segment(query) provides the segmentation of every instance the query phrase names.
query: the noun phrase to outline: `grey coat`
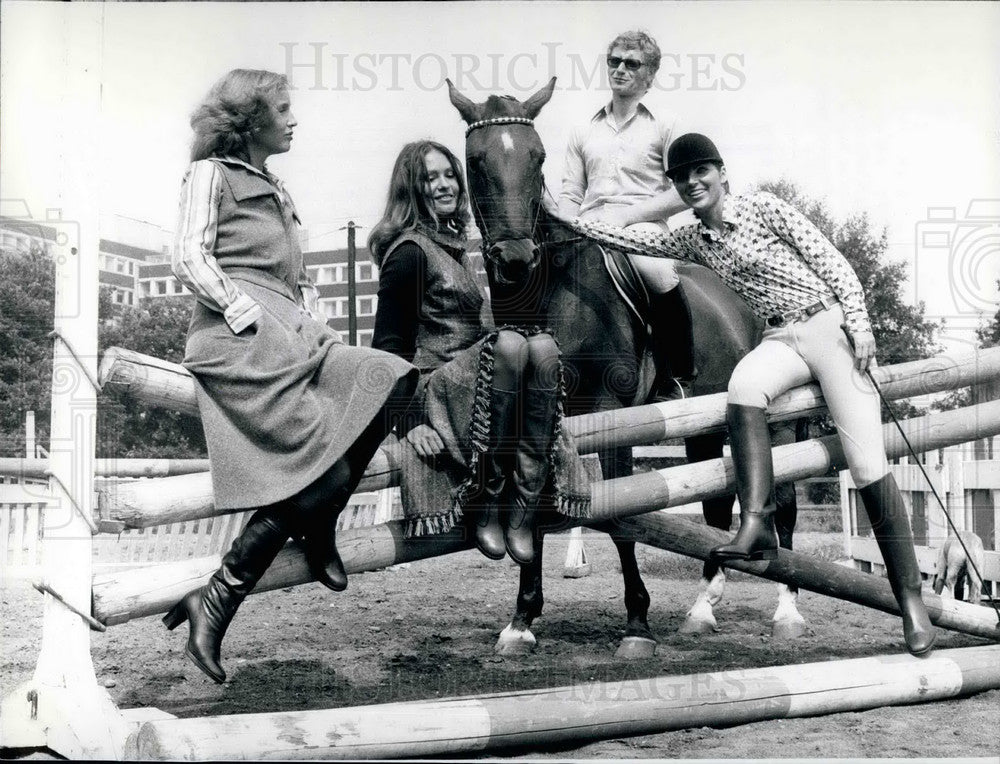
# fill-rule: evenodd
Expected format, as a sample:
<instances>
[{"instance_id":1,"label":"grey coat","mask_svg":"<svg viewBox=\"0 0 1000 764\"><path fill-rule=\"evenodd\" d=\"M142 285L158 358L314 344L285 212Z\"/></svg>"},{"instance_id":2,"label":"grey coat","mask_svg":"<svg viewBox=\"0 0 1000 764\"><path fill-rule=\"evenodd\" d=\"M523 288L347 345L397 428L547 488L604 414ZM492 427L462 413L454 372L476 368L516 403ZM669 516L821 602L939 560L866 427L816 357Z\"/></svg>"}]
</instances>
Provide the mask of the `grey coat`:
<instances>
[{"instance_id":1,"label":"grey coat","mask_svg":"<svg viewBox=\"0 0 1000 764\"><path fill-rule=\"evenodd\" d=\"M209 453L216 507L224 510L265 506L291 497L316 480L340 458L382 408L396 383L414 368L398 356L375 350L345 345L337 332L315 319L305 307L299 283L304 272L297 234L298 221L291 203L282 203L281 189L239 164L217 161L223 172L214 255L225 274L263 309L255 324L235 335L222 314L199 301L192 315L183 365L193 374Z\"/></svg>"}]
</instances>

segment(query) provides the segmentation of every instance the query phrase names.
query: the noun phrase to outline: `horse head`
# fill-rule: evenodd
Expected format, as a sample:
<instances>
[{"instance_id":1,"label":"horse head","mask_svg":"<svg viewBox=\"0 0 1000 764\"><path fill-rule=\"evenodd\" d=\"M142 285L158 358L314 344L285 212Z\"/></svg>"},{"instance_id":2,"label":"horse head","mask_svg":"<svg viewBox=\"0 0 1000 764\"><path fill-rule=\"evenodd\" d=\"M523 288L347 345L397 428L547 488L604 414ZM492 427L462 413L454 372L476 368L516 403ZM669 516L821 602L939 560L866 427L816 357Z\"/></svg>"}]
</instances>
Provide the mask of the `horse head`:
<instances>
[{"instance_id":1,"label":"horse head","mask_svg":"<svg viewBox=\"0 0 1000 764\"><path fill-rule=\"evenodd\" d=\"M520 283L537 266L540 254L536 236L544 184L542 174L545 150L533 126L533 119L551 98L556 80L554 76L547 85L523 102L509 96L491 96L483 103L477 104L461 94L448 79L449 98L468 126L466 133L466 161L470 200L476 222L483 236L485 259L492 264L494 277L505 283Z\"/></svg>"}]
</instances>

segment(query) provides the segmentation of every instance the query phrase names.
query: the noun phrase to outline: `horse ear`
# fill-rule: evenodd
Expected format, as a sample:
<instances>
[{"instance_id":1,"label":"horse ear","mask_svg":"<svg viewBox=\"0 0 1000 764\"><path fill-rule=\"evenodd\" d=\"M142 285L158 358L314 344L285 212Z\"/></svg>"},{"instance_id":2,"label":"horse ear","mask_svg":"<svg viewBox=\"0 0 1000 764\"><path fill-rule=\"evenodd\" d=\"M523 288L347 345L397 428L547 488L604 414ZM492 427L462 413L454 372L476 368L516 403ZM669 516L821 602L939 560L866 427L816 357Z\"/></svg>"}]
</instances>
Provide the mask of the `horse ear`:
<instances>
[{"instance_id":1,"label":"horse ear","mask_svg":"<svg viewBox=\"0 0 1000 764\"><path fill-rule=\"evenodd\" d=\"M547 85L537 92L524 102L525 112L528 118L534 119L551 98L553 93L557 77L552 77Z\"/></svg>"},{"instance_id":2,"label":"horse ear","mask_svg":"<svg viewBox=\"0 0 1000 764\"><path fill-rule=\"evenodd\" d=\"M454 86L450 79L445 79L448 86L450 100L467 124L471 124L479 119L478 113L479 111L478 105L462 94Z\"/></svg>"}]
</instances>

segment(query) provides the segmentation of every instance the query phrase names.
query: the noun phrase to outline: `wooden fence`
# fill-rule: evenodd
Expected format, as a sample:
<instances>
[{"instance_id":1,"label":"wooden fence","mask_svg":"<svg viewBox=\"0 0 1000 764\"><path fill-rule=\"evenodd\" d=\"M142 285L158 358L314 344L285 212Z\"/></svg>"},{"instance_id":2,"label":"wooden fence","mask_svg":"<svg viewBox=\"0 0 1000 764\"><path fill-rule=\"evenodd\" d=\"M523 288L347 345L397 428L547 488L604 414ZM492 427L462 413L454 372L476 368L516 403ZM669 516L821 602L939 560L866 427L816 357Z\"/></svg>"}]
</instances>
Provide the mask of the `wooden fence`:
<instances>
[{"instance_id":1,"label":"wooden fence","mask_svg":"<svg viewBox=\"0 0 1000 764\"><path fill-rule=\"evenodd\" d=\"M251 513L237 513L143 529L127 529L116 535L103 533L93 537L93 556L95 572L134 567L174 560L190 559L224 552L243 528ZM45 526L45 510L50 501L47 481L0 476L0 586L37 577L42 570L41 542ZM402 517L397 488L355 494L338 520L338 530L374 525Z\"/></svg>"},{"instance_id":2,"label":"wooden fence","mask_svg":"<svg viewBox=\"0 0 1000 764\"><path fill-rule=\"evenodd\" d=\"M975 532L983 541L985 553L983 576L991 593L995 595L1000 591L1000 476L1000 437L927 452L923 455L923 467L957 528ZM936 571L937 551L949 533L947 521L918 465L910 457L890 466L909 509L918 560L922 573L932 577ZM845 553L862 570L882 570L883 560L871 531L871 527L849 472L843 469L840 473L841 501Z\"/></svg>"}]
</instances>

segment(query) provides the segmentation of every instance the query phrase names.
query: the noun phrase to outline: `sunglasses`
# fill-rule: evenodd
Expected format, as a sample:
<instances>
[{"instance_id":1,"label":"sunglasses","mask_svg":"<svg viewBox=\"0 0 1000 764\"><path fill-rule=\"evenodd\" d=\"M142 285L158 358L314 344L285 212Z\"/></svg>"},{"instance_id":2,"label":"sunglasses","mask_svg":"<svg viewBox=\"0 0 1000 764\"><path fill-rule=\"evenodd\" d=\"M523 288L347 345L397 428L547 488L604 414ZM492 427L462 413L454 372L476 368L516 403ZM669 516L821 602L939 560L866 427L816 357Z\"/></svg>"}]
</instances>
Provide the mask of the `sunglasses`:
<instances>
[{"instance_id":1,"label":"sunglasses","mask_svg":"<svg viewBox=\"0 0 1000 764\"><path fill-rule=\"evenodd\" d=\"M607 56L607 64L609 68L616 69L623 63L628 71L636 71L643 66L643 62L639 60L628 58L623 58L615 56Z\"/></svg>"}]
</instances>

